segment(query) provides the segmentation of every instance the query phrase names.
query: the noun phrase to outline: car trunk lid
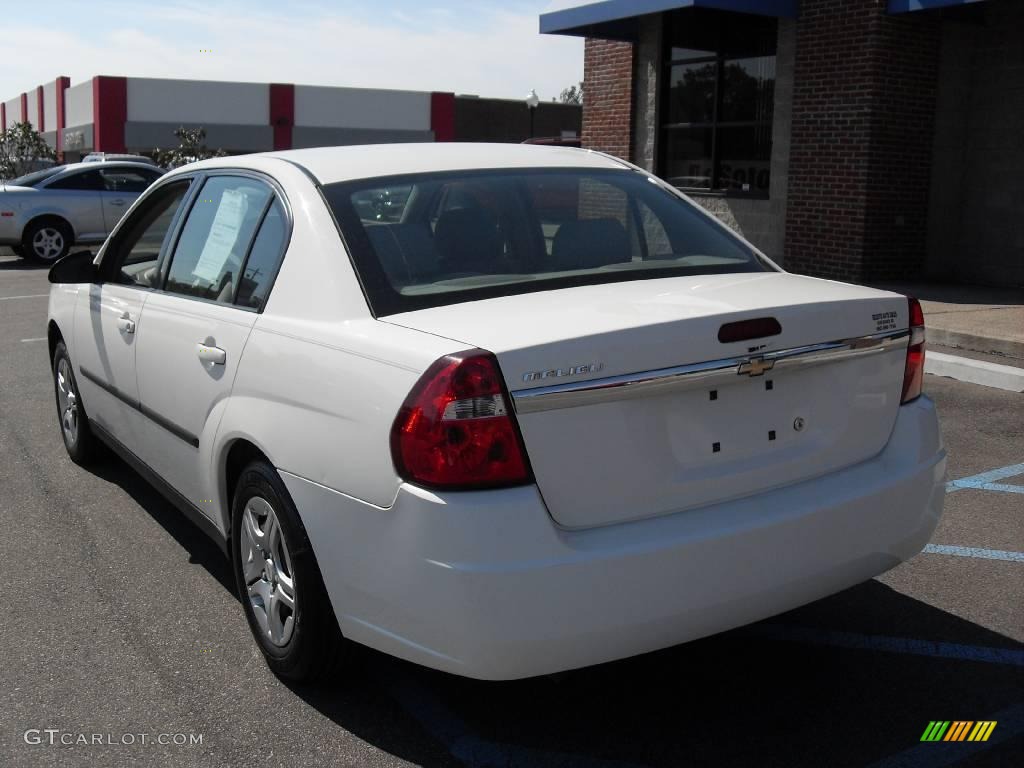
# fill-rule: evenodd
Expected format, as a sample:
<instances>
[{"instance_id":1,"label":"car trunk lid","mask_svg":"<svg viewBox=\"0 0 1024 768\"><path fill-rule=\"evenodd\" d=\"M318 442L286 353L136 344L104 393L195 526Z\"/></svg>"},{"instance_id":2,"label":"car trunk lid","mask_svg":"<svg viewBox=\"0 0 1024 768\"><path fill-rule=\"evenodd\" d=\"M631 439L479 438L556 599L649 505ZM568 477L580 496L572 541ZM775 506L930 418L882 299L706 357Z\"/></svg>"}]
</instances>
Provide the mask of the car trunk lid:
<instances>
[{"instance_id":1,"label":"car trunk lid","mask_svg":"<svg viewBox=\"0 0 1024 768\"><path fill-rule=\"evenodd\" d=\"M580 528L651 517L718 502L805 480L870 458L886 445L899 405L907 338L880 339L908 328L907 300L898 294L782 273L746 273L635 281L539 292L456 304L390 316L385 320L494 352L514 402L526 449L539 487L554 520L567 527ZM718 340L724 325L739 330L736 340Z\"/></svg>"}]
</instances>

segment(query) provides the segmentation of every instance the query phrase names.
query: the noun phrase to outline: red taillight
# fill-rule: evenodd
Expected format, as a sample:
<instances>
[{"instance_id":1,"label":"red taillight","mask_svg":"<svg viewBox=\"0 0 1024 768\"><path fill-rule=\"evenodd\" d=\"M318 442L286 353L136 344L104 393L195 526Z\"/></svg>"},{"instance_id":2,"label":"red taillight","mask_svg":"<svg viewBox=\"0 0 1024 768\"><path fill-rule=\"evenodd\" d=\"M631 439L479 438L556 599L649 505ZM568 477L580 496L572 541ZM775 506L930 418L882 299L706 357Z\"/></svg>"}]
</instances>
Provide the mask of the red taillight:
<instances>
[{"instance_id":1,"label":"red taillight","mask_svg":"<svg viewBox=\"0 0 1024 768\"><path fill-rule=\"evenodd\" d=\"M925 357L925 328L923 311L918 300L908 297L910 325L910 338L906 358L901 403L908 403L919 397L922 392Z\"/></svg>"},{"instance_id":2,"label":"red taillight","mask_svg":"<svg viewBox=\"0 0 1024 768\"><path fill-rule=\"evenodd\" d=\"M443 357L434 363L411 390L393 425L391 435L391 450L397 473L405 480L428 487L452 489L490 488L520 484L530 481L531 474L516 422L510 409L497 362L492 354L478 349Z\"/></svg>"}]
</instances>

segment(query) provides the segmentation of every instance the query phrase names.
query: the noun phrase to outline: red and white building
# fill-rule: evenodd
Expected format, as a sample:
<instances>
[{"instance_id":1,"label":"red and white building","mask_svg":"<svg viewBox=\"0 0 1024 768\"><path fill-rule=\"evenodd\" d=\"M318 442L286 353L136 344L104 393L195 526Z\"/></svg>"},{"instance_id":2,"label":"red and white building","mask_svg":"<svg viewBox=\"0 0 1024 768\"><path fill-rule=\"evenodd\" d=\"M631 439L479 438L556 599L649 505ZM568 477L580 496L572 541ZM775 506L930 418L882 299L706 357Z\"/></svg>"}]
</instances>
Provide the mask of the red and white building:
<instances>
[{"instance_id":1,"label":"red and white building","mask_svg":"<svg viewBox=\"0 0 1024 768\"><path fill-rule=\"evenodd\" d=\"M18 122L30 122L66 160L72 161L89 152L145 152L178 146L173 131L180 126L205 128L207 145L233 154L294 148L369 143L476 140L521 141L530 137L530 111L522 101L457 96L453 93L315 86L278 83L252 83L99 76L73 85L63 76L0 104L0 130ZM542 102L532 120L536 136L578 135L581 123L580 107Z\"/></svg>"}]
</instances>

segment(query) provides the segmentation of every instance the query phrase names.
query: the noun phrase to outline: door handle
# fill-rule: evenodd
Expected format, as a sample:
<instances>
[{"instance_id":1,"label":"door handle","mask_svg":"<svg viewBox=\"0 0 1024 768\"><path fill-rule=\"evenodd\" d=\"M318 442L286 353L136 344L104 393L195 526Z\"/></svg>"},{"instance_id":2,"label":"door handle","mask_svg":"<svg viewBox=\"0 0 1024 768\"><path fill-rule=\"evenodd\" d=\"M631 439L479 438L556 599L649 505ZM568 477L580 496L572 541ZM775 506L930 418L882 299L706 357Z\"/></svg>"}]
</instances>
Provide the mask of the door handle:
<instances>
[{"instance_id":1,"label":"door handle","mask_svg":"<svg viewBox=\"0 0 1024 768\"><path fill-rule=\"evenodd\" d=\"M135 330L135 325L134 321L130 319L130 315L126 312L118 319L117 323L119 330L127 334L134 334Z\"/></svg>"},{"instance_id":2,"label":"door handle","mask_svg":"<svg viewBox=\"0 0 1024 768\"><path fill-rule=\"evenodd\" d=\"M196 344L197 355L201 361L211 363L215 365L224 365L226 361L226 350L215 346L209 346L201 342Z\"/></svg>"},{"instance_id":3,"label":"door handle","mask_svg":"<svg viewBox=\"0 0 1024 768\"><path fill-rule=\"evenodd\" d=\"M125 205L125 200L121 199L117 199L109 201L110 205L120 207Z\"/></svg>"}]
</instances>

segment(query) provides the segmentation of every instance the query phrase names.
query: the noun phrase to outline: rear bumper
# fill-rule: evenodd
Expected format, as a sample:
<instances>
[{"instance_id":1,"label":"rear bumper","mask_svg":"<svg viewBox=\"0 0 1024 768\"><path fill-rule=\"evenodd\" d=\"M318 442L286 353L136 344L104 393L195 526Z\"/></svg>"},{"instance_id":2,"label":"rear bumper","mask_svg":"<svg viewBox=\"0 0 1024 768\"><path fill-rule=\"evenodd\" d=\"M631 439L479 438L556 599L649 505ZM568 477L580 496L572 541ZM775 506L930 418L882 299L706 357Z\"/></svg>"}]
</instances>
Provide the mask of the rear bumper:
<instances>
[{"instance_id":1,"label":"rear bumper","mask_svg":"<svg viewBox=\"0 0 1024 768\"><path fill-rule=\"evenodd\" d=\"M901 408L886 450L871 460L839 472L744 499L648 520L583 531L566 531L554 525L535 487L441 495L404 485L391 508L381 510L282 471L307 529L344 635L354 640L426 666L481 679L514 679L590 665L662 648L756 621L829 595L882 573L921 551L940 519L944 497L945 454L932 401L924 398Z\"/></svg>"}]
</instances>

